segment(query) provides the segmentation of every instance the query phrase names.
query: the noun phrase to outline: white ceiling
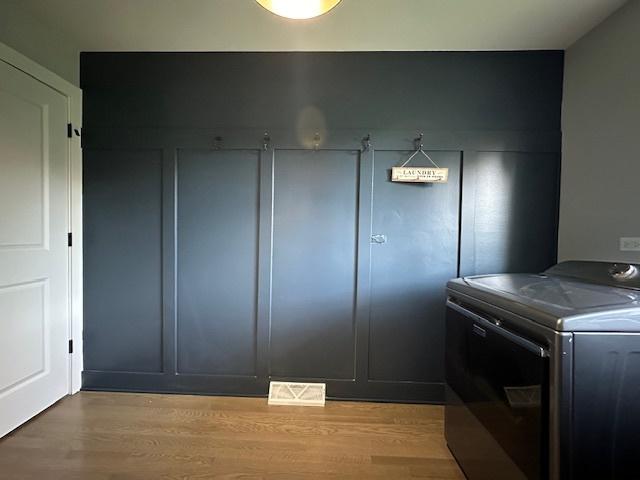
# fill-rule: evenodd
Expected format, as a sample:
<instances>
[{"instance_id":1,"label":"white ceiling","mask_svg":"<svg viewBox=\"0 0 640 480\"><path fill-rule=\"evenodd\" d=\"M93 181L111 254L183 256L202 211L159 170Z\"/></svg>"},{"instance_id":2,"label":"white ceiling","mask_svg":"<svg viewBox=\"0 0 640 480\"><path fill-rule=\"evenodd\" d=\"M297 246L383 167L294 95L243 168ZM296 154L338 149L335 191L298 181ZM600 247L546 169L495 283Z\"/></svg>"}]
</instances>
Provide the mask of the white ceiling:
<instances>
[{"instance_id":1,"label":"white ceiling","mask_svg":"<svg viewBox=\"0 0 640 480\"><path fill-rule=\"evenodd\" d=\"M566 48L622 5L626 0L344 0L327 15L310 20L289 20L272 15L252 0L20 0L20 5L40 20L70 37L82 51L261 51L318 50L334 51L353 50L483 50L562 49Z\"/></svg>"}]
</instances>

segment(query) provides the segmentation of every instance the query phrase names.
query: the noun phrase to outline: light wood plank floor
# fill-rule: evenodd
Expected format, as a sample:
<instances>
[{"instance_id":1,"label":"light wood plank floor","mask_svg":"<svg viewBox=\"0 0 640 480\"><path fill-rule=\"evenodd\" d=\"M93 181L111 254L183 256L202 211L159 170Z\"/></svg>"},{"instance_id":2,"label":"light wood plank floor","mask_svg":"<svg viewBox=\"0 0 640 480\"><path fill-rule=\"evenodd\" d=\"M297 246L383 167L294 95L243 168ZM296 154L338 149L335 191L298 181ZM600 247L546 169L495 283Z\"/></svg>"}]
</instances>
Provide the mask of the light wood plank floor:
<instances>
[{"instance_id":1,"label":"light wood plank floor","mask_svg":"<svg viewBox=\"0 0 640 480\"><path fill-rule=\"evenodd\" d=\"M438 406L347 402L328 402L326 407L268 407L265 399L197 396L83 392L65 399L0 441L0 479L70 480L187 479L386 479L464 479L447 449L443 436L443 408Z\"/></svg>"}]
</instances>

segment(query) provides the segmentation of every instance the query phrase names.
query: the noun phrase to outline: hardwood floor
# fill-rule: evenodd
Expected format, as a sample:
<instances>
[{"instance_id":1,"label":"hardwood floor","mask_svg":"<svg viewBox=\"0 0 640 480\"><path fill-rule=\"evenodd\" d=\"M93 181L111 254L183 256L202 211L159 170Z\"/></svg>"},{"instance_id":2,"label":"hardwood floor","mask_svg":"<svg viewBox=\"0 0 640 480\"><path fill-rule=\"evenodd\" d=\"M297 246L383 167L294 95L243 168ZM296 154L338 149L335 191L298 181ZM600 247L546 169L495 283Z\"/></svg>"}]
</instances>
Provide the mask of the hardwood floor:
<instances>
[{"instance_id":1,"label":"hardwood floor","mask_svg":"<svg viewBox=\"0 0 640 480\"><path fill-rule=\"evenodd\" d=\"M443 408L438 406L347 402L328 402L326 407L269 407L264 399L197 396L83 392L65 399L0 441L0 479L71 480L186 479L383 479L387 480L408 479L464 479L446 447L443 436Z\"/></svg>"}]
</instances>

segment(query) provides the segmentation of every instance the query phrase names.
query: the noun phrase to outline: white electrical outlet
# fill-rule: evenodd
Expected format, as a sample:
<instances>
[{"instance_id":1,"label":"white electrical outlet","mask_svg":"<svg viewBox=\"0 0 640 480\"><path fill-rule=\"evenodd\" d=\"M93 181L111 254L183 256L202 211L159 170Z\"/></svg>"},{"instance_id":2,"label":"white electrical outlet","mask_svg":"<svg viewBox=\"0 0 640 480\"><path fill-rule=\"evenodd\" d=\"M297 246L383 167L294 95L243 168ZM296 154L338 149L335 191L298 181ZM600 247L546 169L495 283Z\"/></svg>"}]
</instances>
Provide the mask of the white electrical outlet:
<instances>
[{"instance_id":1,"label":"white electrical outlet","mask_svg":"<svg viewBox=\"0 0 640 480\"><path fill-rule=\"evenodd\" d=\"M620 251L640 251L640 237L620 237Z\"/></svg>"}]
</instances>

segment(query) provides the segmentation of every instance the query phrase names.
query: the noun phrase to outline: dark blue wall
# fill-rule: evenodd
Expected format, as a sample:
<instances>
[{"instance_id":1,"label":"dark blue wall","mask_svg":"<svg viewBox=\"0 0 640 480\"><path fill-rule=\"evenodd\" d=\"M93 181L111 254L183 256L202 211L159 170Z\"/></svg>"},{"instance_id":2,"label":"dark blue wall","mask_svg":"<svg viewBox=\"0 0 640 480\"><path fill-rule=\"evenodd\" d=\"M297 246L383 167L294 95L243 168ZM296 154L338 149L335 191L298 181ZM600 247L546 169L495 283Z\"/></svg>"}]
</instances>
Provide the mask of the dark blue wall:
<instances>
[{"instance_id":1,"label":"dark blue wall","mask_svg":"<svg viewBox=\"0 0 640 480\"><path fill-rule=\"evenodd\" d=\"M560 119L563 56L561 52L390 53L83 53L80 83L84 91L85 233L85 388L235 394L266 394L269 379L326 380L329 396L414 401L442 401L444 286L448 277L500 271L540 271L555 262L560 148ZM409 156L419 131L424 133L424 147L435 162L450 169L449 183L440 186L390 183L389 170ZM371 243L371 235L385 235L386 243Z\"/></svg>"}]
</instances>

